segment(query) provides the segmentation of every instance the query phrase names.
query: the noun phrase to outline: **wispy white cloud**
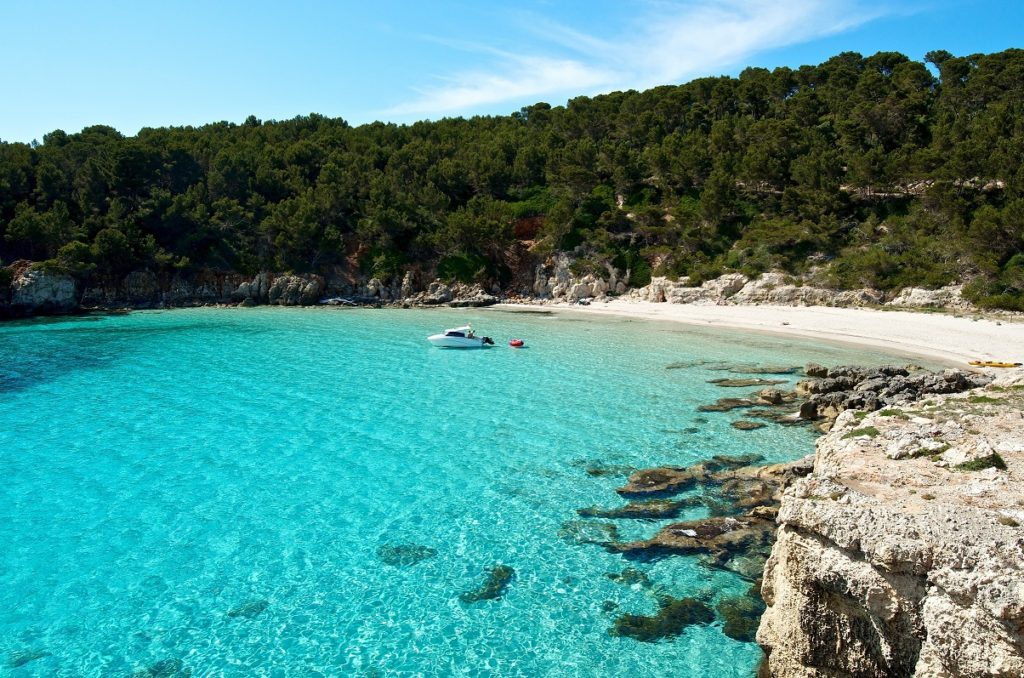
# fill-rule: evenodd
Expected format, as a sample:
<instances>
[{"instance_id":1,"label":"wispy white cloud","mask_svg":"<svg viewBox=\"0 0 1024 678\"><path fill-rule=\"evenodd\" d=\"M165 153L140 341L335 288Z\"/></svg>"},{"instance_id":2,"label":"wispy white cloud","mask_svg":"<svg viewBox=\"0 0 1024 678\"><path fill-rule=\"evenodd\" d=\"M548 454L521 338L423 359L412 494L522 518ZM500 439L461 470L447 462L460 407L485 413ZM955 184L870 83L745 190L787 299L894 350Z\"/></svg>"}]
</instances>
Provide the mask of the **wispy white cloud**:
<instances>
[{"instance_id":1,"label":"wispy white cloud","mask_svg":"<svg viewBox=\"0 0 1024 678\"><path fill-rule=\"evenodd\" d=\"M861 0L650 0L639 2L633 20L619 29L619 35L598 36L531 14L525 22L535 37L534 55L515 54L465 43L452 46L490 56L491 66L439 77L436 85L415 90L416 96L386 112L390 115L438 115L467 113L489 105L563 95L591 94L619 89L641 89L716 73L738 64L757 53L840 33L899 10L874 3L870 8Z\"/></svg>"},{"instance_id":2,"label":"wispy white cloud","mask_svg":"<svg viewBox=\"0 0 1024 678\"><path fill-rule=\"evenodd\" d=\"M467 71L445 79L440 87L416 90L420 97L392 108L388 112L395 115L414 114L432 114L469 111L484 105L578 88L587 91L611 81L615 76L598 65L589 65L578 60L552 58L536 56L504 55L496 71Z\"/></svg>"}]
</instances>

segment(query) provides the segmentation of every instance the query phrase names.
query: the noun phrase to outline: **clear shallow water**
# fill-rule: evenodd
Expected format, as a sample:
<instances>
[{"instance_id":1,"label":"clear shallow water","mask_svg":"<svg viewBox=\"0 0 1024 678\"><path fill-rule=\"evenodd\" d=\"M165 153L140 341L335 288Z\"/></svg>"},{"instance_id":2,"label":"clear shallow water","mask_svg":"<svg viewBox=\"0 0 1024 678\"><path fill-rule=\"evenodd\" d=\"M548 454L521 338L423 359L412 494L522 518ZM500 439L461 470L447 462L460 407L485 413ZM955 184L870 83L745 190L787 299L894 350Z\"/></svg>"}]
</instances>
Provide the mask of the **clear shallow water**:
<instances>
[{"instance_id":1,"label":"clear shallow water","mask_svg":"<svg viewBox=\"0 0 1024 678\"><path fill-rule=\"evenodd\" d=\"M613 582L605 574L631 566L646 570L659 592L708 599L744 592L750 584L730 573L706 570L687 557L640 564L557 535L581 506L618 506L621 477L591 477L587 466L689 464L715 454L761 453L771 462L810 453L814 437L807 430L774 426L744 433L728 426L741 413L698 413L695 406L750 389L722 389L705 381L725 374L700 367L666 370L669 363L699 360L771 364L883 362L887 356L826 345L612 318L551 317L498 312L259 309L195 309L0 324L0 626L0 670L16 675L77 676L124 675L173 659L195 675L750 676L761 657L756 645L727 639L719 624L689 627L681 637L655 644L608 636L607 629L622 612L653 614L658 607L650 591ZM482 351L442 351L427 345L424 336L469 319L499 346ZM513 567L516 574L501 599L464 604L458 594L478 588L496 563ZM437 550L435 556L408 567L383 564L376 551L385 544L418 544ZM618 520L619 538L646 537L666 522ZM524 336L529 348L516 351L503 346L511 336ZM22 652L47 654L14 668ZM243 605L253 616L227 614Z\"/></svg>"}]
</instances>

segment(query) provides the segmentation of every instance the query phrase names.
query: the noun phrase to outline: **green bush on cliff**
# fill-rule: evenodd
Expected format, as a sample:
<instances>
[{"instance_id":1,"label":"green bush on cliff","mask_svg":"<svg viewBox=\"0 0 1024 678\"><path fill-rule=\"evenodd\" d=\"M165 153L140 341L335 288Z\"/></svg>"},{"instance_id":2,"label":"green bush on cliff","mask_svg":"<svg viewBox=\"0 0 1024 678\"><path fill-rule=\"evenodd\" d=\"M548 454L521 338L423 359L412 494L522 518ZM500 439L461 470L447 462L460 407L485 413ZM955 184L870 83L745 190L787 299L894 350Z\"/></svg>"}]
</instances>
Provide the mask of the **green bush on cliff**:
<instances>
[{"instance_id":1,"label":"green bush on cliff","mask_svg":"<svg viewBox=\"0 0 1024 678\"><path fill-rule=\"evenodd\" d=\"M980 471L990 468L994 468L1000 470L1006 470L1006 463L998 453L993 454L970 461L959 464L954 467L956 470L966 472Z\"/></svg>"}]
</instances>

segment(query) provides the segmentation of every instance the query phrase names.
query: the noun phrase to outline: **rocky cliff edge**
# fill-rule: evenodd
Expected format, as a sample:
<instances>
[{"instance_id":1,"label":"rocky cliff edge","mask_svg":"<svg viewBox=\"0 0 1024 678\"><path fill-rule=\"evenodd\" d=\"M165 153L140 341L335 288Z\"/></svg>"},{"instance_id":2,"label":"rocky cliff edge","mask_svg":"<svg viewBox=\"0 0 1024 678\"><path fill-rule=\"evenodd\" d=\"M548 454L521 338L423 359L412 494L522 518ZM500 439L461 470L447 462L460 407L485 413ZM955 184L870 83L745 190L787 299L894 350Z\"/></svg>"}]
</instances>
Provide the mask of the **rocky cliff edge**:
<instances>
[{"instance_id":1,"label":"rocky cliff edge","mask_svg":"<svg viewBox=\"0 0 1024 678\"><path fill-rule=\"evenodd\" d=\"M813 473L786 490L779 513L777 539L765 569L762 591L767 606L756 637L767 653L766 672L774 676L1024 676L1024 383L1024 370L1013 370L983 388L958 394L928 396L921 400L867 414L845 411L818 442Z\"/></svg>"}]
</instances>

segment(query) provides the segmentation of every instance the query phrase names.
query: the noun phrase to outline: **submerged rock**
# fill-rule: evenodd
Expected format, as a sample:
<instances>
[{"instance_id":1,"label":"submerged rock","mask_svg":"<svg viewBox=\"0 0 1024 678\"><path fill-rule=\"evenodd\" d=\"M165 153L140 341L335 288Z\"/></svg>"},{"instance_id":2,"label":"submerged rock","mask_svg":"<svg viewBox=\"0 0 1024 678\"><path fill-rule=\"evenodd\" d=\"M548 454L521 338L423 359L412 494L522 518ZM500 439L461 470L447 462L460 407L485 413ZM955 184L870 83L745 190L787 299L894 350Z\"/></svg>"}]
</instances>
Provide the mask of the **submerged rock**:
<instances>
[{"instance_id":1,"label":"submerged rock","mask_svg":"<svg viewBox=\"0 0 1024 678\"><path fill-rule=\"evenodd\" d=\"M604 544L613 541L617 538L617 528L614 524L597 521L583 520L575 520L564 523L557 533L558 538L578 544Z\"/></svg>"},{"instance_id":2,"label":"submerged rock","mask_svg":"<svg viewBox=\"0 0 1024 678\"><path fill-rule=\"evenodd\" d=\"M731 423L731 426L739 430L754 430L762 428L767 424L745 420L738 420Z\"/></svg>"},{"instance_id":3,"label":"submerged rock","mask_svg":"<svg viewBox=\"0 0 1024 678\"><path fill-rule=\"evenodd\" d=\"M753 516L715 517L699 520L676 523L663 528L652 539L623 543L613 543L606 546L609 550L631 557L646 559L658 558L671 554L709 554L724 564L732 554L751 552L758 549L770 548L774 536L775 526L773 521Z\"/></svg>"},{"instance_id":4,"label":"submerged rock","mask_svg":"<svg viewBox=\"0 0 1024 678\"><path fill-rule=\"evenodd\" d=\"M585 472L589 475L594 477L617 476L628 476L636 471L635 467L624 465L608 465L600 463L595 463L585 467Z\"/></svg>"},{"instance_id":5,"label":"submerged rock","mask_svg":"<svg viewBox=\"0 0 1024 678\"><path fill-rule=\"evenodd\" d=\"M756 507L767 506L776 503L780 489L780 482L773 478L750 477L739 476L722 480L717 489L717 495L729 504L733 512L740 513L747 512Z\"/></svg>"},{"instance_id":6,"label":"submerged rock","mask_svg":"<svg viewBox=\"0 0 1024 678\"><path fill-rule=\"evenodd\" d=\"M802 419L794 413L787 410L767 408L752 408L743 413L748 418L764 419L783 426L804 426L811 423L807 420Z\"/></svg>"},{"instance_id":7,"label":"submerged rock","mask_svg":"<svg viewBox=\"0 0 1024 678\"><path fill-rule=\"evenodd\" d=\"M682 369L686 369L698 366L701 363L697 362L692 361L688 362L674 362L666 365L665 369L669 370Z\"/></svg>"},{"instance_id":8,"label":"submerged rock","mask_svg":"<svg viewBox=\"0 0 1024 678\"><path fill-rule=\"evenodd\" d=\"M728 370L729 372L743 374L755 374L784 375L795 374L802 369L798 366L791 366L770 365L766 366L762 366L734 367Z\"/></svg>"},{"instance_id":9,"label":"submerged rock","mask_svg":"<svg viewBox=\"0 0 1024 678\"><path fill-rule=\"evenodd\" d=\"M667 494L677 492L689 488L705 479L709 471L702 463L691 467L662 467L642 470L630 476L627 484L616 491L620 494L626 496Z\"/></svg>"},{"instance_id":10,"label":"submerged rock","mask_svg":"<svg viewBox=\"0 0 1024 678\"><path fill-rule=\"evenodd\" d=\"M264 599L245 602L231 609L226 613L228 617L236 618L240 617L247 618L253 618L265 611L269 605L269 601Z\"/></svg>"},{"instance_id":11,"label":"submerged rock","mask_svg":"<svg viewBox=\"0 0 1024 678\"><path fill-rule=\"evenodd\" d=\"M191 670L184 667L182 660L174 658L168 658L157 662L147 668L136 671L132 673L132 678L187 678L192 675Z\"/></svg>"},{"instance_id":12,"label":"submerged rock","mask_svg":"<svg viewBox=\"0 0 1024 678\"><path fill-rule=\"evenodd\" d=\"M795 393L790 393L777 389L768 388L758 391L756 395L758 399L764 403L771 405L781 405L793 401L797 397Z\"/></svg>"},{"instance_id":13,"label":"submerged rock","mask_svg":"<svg viewBox=\"0 0 1024 678\"><path fill-rule=\"evenodd\" d=\"M486 580L479 588L461 593L459 599L463 602L469 604L484 600L495 599L501 597L515 574L515 570L511 567L499 564L490 571Z\"/></svg>"},{"instance_id":14,"label":"submerged rock","mask_svg":"<svg viewBox=\"0 0 1024 678\"><path fill-rule=\"evenodd\" d=\"M703 412L723 412L730 411L734 409L753 407L762 403L754 400L741 398L722 398L711 404L706 404L698 406L697 410Z\"/></svg>"},{"instance_id":15,"label":"submerged rock","mask_svg":"<svg viewBox=\"0 0 1024 678\"><path fill-rule=\"evenodd\" d=\"M747 595L728 597L721 599L716 607L719 616L723 622L723 633L730 638L743 642L754 642L761 616L765 609L765 605L758 594L753 590Z\"/></svg>"},{"instance_id":16,"label":"submerged rock","mask_svg":"<svg viewBox=\"0 0 1024 678\"><path fill-rule=\"evenodd\" d=\"M615 491L624 496L645 496L675 493L709 480L712 473L747 466L761 460L762 456L755 454L734 456L716 455L705 462L688 467L661 467L639 471L630 476L627 484Z\"/></svg>"},{"instance_id":17,"label":"submerged rock","mask_svg":"<svg viewBox=\"0 0 1024 678\"><path fill-rule=\"evenodd\" d=\"M33 661L47 657L52 656L50 652L43 650L15 650L9 654L7 664L8 668L19 668Z\"/></svg>"},{"instance_id":18,"label":"submerged rock","mask_svg":"<svg viewBox=\"0 0 1024 678\"><path fill-rule=\"evenodd\" d=\"M701 505L704 501L699 497L691 497L681 500L660 499L638 502L632 502L617 508L606 508L594 507L577 509L577 514L583 517L588 517L612 519L663 519L676 517L685 508Z\"/></svg>"},{"instance_id":19,"label":"submerged rock","mask_svg":"<svg viewBox=\"0 0 1024 678\"><path fill-rule=\"evenodd\" d=\"M714 614L706 604L693 598L675 599L670 598L663 601L657 614L653 616L626 614L615 620L614 625L609 631L609 635L630 637L643 642L654 642L679 635L686 627L696 624L711 624L714 620Z\"/></svg>"},{"instance_id":20,"label":"submerged rock","mask_svg":"<svg viewBox=\"0 0 1024 678\"><path fill-rule=\"evenodd\" d=\"M377 550L377 556L380 561L387 565L395 567L405 567L414 565L422 561L436 556L437 550L429 546L413 544L383 544Z\"/></svg>"},{"instance_id":21,"label":"submerged rock","mask_svg":"<svg viewBox=\"0 0 1024 678\"><path fill-rule=\"evenodd\" d=\"M631 586L638 585L644 588L649 588L652 583L649 576L641 570L627 566L621 573L606 573L606 577L612 581L627 586Z\"/></svg>"},{"instance_id":22,"label":"submerged rock","mask_svg":"<svg viewBox=\"0 0 1024 678\"><path fill-rule=\"evenodd\" d=\"M760 386L771 386L786 383L785 380L778 380L755 378L736 379L724 378L719 379L714 379L707 382L720 387L730 387L734 388Z\"/></svg>"}]
</instances>

